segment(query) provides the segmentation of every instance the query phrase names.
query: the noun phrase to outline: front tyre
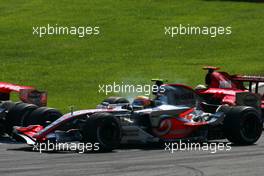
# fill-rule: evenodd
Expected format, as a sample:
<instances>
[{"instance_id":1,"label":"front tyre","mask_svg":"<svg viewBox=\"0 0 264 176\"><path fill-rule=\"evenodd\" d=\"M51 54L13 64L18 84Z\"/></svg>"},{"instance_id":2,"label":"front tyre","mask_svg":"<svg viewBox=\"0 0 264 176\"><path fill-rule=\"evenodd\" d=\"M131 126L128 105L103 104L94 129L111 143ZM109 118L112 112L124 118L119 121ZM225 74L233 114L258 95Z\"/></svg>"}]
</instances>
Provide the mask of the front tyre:
<instances>
[{"instance_id":1,"label":"front tyre","mask_svg":"<svg viewBox=\"0 0 264 176\"><path fill-rule=\"evenodd\" d=\"M96 113L98 114L94 114L89 117L81 128L83 139L84 142L99 143L99 150L108 152L111 151L119 146L121 139L121 128L120 123L118 119L112 115L108 113Z\"/></svg>"},{"instance_id":2,"label":"front tyre","mask_svg":"<svg viewBox=\"0 0 264 176\"><path fill-rule=\"evenodd\" d=\"M259 112L255 109L251 107L239 106L235 107L231 107L226 114L223 127L224 133L227 139L231 142L235 144L242 145L250 145L255 143L260 137L262 133L263 124L261 116Z\"/></svg>"}]
</instances>

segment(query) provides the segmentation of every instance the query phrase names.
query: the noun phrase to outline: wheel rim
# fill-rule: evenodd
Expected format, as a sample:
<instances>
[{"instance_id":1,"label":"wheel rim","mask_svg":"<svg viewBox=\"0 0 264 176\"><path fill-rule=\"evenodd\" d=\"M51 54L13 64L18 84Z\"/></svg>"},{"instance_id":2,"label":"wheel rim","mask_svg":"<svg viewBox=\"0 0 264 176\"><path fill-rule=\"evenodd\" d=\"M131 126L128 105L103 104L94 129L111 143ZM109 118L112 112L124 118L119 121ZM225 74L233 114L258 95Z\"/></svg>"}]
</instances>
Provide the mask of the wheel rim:
<instances>
[{"instance_id":1,"label":"wheel rim","mask_svg":"<svg viewBox=\"0 0 264 176\"><path fill-rule=\"evenodd\" d=\"M119 133L117 124L113 122L110 123L98 126L97 131L98 141L103 145L106 147L112 146L117 144L119 139Z\"/></svg>"}]
</instances>

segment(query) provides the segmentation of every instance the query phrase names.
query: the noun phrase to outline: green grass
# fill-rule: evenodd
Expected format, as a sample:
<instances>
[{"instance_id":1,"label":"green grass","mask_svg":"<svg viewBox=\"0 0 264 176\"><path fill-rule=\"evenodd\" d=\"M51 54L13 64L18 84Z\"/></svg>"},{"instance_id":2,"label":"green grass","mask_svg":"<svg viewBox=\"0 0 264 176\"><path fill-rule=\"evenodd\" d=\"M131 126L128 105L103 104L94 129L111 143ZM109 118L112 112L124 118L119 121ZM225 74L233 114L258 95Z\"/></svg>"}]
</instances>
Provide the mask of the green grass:
<instances>
[{"instance_id":1,"label":"green grass","mask_svg":"<svg viewBox=\"0 0 264 176\"><path fill-rule=\"evenodd\" d=\"M98 92L98 84L112 83L113 81L120 82L147 84L151 78L156 77L166 78L172 82L184 83L194 86L203 82L205 72L200 69L204 65L222 66L227 72L236 73L259 74L264 73L264 3L255 3L228 1L182 0L148 0L134 1L80 0L71 1L67 0L56 1L52 0L2 0L0 4L0 55L1 73L0 80L3 81L35 86L48 91L49 95L49 106L56 107L66 112L69 105L75 105L77 109L92 108L107 96ZM231 36L220 36L216 38L211 38L207 36L183 36L172 38L164 35L164 26L174 26L181 23L202 26L233 26L233 32ZM51 36L40 38L32 35L32 27L49 24L64 26L100 26L102 35L84 38L79 38L75 36Z\"/></svg>"}]
</instances>

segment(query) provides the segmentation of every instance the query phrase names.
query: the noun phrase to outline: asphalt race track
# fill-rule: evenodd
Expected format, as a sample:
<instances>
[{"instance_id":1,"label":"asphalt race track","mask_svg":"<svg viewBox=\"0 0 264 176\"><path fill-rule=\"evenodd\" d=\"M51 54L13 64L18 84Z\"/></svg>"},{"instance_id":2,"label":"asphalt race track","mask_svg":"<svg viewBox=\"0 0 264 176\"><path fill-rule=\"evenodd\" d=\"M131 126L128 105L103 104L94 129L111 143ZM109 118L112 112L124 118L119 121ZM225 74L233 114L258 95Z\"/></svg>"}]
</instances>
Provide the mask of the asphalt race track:
<instances>
[{"instance_id":1,"label":"asphalt race track","mask_svg":"<svg viewBox=\"0 0 264 176\"><path fill-rule=\"evenodd\" d=\"M264 169L264 139L263 135L256 145L250 146L232 146L231 152L221 151L212 154L206 151L190 151L186 152L178 151L173 154L160 148L137 149L131 148L123 148L111 153L85 153L81 154L74 152L51 152L41 153L34 151L23 144L14 143L6 138L2 138L0 144L0 176L11 176L22 175L26 176L45 175L80 175L107 176L111 175L120 176L154 176L158 175L167 176L182 176L186 175L190 176L215 175L226 175L238 176L245 175L249 176L258 175L263 175Z\"/></svg>"}]
</instances>

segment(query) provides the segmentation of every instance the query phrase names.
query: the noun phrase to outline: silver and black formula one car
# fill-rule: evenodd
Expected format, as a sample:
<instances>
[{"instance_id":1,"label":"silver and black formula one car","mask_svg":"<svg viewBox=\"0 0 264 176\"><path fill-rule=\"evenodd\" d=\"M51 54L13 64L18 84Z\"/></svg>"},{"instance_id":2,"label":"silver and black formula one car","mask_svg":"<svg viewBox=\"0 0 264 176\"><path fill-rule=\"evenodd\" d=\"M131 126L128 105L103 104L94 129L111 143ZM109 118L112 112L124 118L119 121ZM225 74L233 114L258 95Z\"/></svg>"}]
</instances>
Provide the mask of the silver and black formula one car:
<instances>
[{"instance_id":1,"label":"silver and black formula one car","mask_svg":"<svg viewBox=\"0 0 264 176\"><path fill-rule=\"evenodd\" d=\"M176 84L158 84L164 91L158 91L153 99L140 96L135 98L133 102L129 103L125 98L111 97L102 102L96 109L83 110L67 113L54 122L46 127L39 125L33 125L26 127L15 127L14 132L29 144L42 143L49 141L57 143L76 141L99 143L100 149L109 151L118 147L120 143L130 144L131 143L143 143L162 142L184 140L205 141L213 139L227 139L236 144L249 145L255 143L259 138L262 132L262 120L258 112L254 108L246 106L219 106L215 113L208 113L199 108L199 98L193 89L184 85Z\"/></svg>"}]
</instances>

